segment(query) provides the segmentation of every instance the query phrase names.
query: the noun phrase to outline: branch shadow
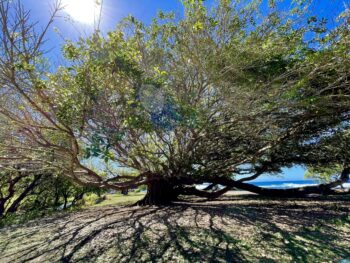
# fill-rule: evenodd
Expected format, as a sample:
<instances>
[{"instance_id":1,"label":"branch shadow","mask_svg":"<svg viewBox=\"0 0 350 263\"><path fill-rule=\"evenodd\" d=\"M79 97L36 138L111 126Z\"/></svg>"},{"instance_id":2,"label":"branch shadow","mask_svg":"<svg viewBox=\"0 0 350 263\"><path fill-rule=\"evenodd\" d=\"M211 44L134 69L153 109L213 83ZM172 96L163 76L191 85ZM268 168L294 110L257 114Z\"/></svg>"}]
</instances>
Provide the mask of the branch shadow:
<instances>
[{"instance_id":1,"label":"branch shadow","mask_svg":"<svg viewBox=\"0 0 350 263\"><path fill-rule=\"evenodd\" d=\"M350 226L349 212L350 208L349 202L340 200L325 200L321 202L311 199L299 200L265 200L254 197L224 197L220 200L208 202L181 202L170 207L126 208L106 207L90 209L58 218L45 219L26 226L9 228L0 231L0 262L171 262L321 262L328 258L330 261L349 257L350 231L343 233L339 231L344 225Z\"/></svg>"}]
</instances>

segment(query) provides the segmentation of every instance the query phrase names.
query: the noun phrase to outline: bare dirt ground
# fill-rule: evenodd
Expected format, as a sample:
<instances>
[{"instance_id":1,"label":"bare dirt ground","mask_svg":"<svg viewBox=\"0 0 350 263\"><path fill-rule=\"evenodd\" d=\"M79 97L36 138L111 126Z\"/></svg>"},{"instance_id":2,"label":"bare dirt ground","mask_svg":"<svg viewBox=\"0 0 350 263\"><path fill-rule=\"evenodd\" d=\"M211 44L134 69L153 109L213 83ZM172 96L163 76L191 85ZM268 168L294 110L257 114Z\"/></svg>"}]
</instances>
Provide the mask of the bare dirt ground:
<instances>
[{"instance_id":1,"label":"bare dirt ground","mask_svg":"<svg viewBox=\"0 0 350 263\"><path fill-rule=\"evenodd\" d=\"M343 259L350 258L350 201L336 198L310 199L287 199L283 200L263 199L253 195L238 196L234 195L227 195L216 201L206 201L198 199L189 200L170 207L117 207L109 206L92 208L72 213L61 214L32 221L24 225L8 227L0 230L0 262L152 262L324 262L338 262Z\"/></svg>"}]
</instances>

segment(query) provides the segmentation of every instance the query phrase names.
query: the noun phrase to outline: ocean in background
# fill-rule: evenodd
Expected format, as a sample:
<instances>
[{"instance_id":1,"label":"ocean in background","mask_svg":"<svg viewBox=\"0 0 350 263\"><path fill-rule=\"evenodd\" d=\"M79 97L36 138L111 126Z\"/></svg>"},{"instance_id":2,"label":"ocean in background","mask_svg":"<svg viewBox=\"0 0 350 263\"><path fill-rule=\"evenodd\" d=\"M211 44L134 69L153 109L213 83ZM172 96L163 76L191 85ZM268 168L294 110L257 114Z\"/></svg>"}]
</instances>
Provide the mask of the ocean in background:
<instances>
[{"instance_id":1,"label":"ocean in background","mask_svg":"<svg viewBox=\"0 0 350 263\"><path fill-rule=\"evenodd\" d=\"M256 182L252 181L253 182L246 182L260 187L275 189L285 189L301 187L307 186L318 185L320 181L308 179L310 180L291 180L281 181L283 180L275 181L261 181ZM208 183L204 183L206 184L197 185L196 188L199 189L203 189L209 185ZM350 181L347 181L349 182L343 184L344 189L345 188L350 188ZM221 187L218 188L222 188L222 185Z\"/></svg>"},{"instance_id":2,"label":"ocean in background","mask_svg":"<svg viewBox=\"0 0 350 263\"><path fill-rule=\"evenodd\" d=\"M267 188L280 189L284 189L300 187L316 185L320 183L319 182L315 180L293 180L289 181L278 181L258 182L250 182L251 184L262 187ZM350 182L346 183L342 185L346 188L350 188Z\"/></svg>"}]
</instances>

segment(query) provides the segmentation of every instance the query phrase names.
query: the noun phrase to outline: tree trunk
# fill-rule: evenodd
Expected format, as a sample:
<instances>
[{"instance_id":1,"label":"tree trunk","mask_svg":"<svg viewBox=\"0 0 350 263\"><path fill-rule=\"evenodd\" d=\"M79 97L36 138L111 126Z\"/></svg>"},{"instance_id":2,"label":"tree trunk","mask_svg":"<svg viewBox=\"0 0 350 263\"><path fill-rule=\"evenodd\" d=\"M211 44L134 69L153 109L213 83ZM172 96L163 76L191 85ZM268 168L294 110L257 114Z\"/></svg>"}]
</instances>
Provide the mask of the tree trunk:
<instances>
[{"instance_id":1,"label":"tree trunk","mask_svg":"<svg viewBox=\"0 0 350 263\"><path fill-rule=\"evenodd\" d=\"M0 200L0 218L4 215L5 209L5 201L1 199Z\"/></svg>"},{"instance_id":2,"label":"tree trunk","mask_svg":"<svg viewBox=\"0 0 350 263\"><path fill-rule=\"evenodd\" d=\"M65 210L67 207L68 200L68 196L67 195L63 195L64 199L63 209Z\"/></svg>"},{"instance_id":3,"label":"tree trunk","mask_svg":"<svg viewBox=\"0 0 350 263\"><path fill-rule=\"evenodd\" d=\"M166 180L162 179L157 179L159 180L152 180L152 181L148 183L147 192L144 198L136 203L135 205L143 206L150 205L154 205L159 206L164 205L168 205L172 203L172 201L176 201L178 196L178 193L174 187L174 184Z\"/></svg>"},{"instance_id":4,"label":"tree trunk","mask_svg":"<svg viewBox=\"0 0 350 263\"><path fill-rule=\"evenodd\" d=\"M57 207L59 206L60 193L56 182L55 187L55 195L54 202L54 206Z\"/></svg>"},{"instance_id":5,"label":"tree trunk","mask_svg":"<svg viewBox=\"0 0 350 263\"><path fill-rule=\"evenodd\" d=\"M121 194L126 195L128 195L129 190L127 189L123 189L122 191L121 189Z\"/></svg>"}]
</instances>

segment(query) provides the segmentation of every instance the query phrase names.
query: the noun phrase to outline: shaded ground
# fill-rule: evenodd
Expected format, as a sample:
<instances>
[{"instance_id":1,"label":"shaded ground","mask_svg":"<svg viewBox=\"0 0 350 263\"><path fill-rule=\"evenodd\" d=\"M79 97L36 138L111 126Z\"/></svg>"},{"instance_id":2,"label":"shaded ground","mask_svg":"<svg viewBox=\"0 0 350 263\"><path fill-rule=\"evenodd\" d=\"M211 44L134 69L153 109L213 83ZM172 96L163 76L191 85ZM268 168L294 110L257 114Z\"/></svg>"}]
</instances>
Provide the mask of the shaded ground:
<instances>
[{"instance_id":1,"label":"shaded ground","mask_svg":"<svg viewBox=\"0 0 350 263\"><path fill-rule=\"evenodd\" d=\"M255 196L224 196L219 201L204 202L197 199L187 203L180 203L171 207L155 208L126 208L109 206L93 208L81 211L33 221L23 226L9 227L0 230L0 262L338 262L342 259L350 257L350 201L331 199L278 200L262 199Z\"/></svg>"}]
</instances>

